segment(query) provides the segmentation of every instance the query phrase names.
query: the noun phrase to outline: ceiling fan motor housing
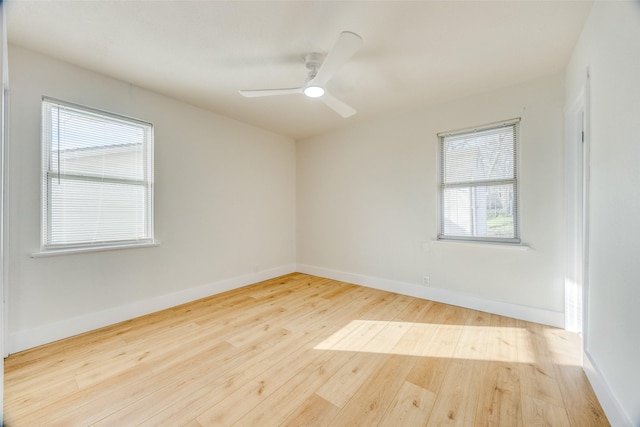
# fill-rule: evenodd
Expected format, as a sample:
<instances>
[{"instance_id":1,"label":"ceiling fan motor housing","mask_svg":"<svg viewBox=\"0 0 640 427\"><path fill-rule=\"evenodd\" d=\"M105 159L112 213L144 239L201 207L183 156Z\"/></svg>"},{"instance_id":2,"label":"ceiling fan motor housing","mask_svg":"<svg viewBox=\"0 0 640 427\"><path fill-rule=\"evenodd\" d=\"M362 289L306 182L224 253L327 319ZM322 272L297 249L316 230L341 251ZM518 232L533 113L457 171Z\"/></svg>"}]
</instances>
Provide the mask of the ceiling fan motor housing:
<instances>
[{"instance_id":1,"label":"ceiling fan motor housing","mask_svg":"<svg viewBox=\"0 0 640 427\"><path fill-rule=\"evenodd\" d=\"M324 58L321 53L313 52L315 53L309 53L304 56L304 59L306 67L309 71L309 73L307 78L307 82L311 81L316 76L319 69L322 63Z\"/></svg>"}]
</instances>

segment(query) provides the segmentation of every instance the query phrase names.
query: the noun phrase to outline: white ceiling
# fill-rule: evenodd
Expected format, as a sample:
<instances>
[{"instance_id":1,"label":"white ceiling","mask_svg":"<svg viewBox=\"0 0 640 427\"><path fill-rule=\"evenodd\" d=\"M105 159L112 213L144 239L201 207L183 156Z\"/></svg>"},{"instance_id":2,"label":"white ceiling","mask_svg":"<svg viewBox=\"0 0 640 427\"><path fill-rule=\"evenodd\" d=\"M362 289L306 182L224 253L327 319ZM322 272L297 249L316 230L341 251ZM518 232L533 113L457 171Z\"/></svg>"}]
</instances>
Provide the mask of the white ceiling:
<instances>
[{"instance_id":1,"label":"white ceiling","mask_svg":"<svg viewBox=\"0 0 640 427\"><path fill-rule=\"evenodd\" d=\"M190 103L256 126L298 139L322 133L356 121L366 120L397 111L431 105L561 72L564 68L593 3L584 1L191 1L60 1L6 0L8 37L10 42ZM344 120L321 102L296 95L247 99L238 94L239 89L293 87L302 85L307 73L301 56L309 52L328 52L343 30L356 31L364 40L364 45L328 84L332 93L358 110L355 116Z\"/></svg>"}]
</instances>

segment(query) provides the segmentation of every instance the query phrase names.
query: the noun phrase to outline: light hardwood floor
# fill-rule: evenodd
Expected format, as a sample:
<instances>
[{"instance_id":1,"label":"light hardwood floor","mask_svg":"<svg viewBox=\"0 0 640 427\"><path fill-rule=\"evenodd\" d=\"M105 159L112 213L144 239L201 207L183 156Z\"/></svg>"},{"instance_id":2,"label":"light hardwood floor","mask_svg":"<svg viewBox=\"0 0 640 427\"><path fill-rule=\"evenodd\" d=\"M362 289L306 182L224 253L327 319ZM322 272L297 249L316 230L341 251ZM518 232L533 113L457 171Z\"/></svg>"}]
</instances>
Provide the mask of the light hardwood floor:
<instances>
[{"instance_id":1,"label":"light hardwood floor","mask_svg":"<svg viewBox=\"0 0 640 427\"><path fill-rule=\"evenodd\" d=\"M311 426L571 426L580 427L609 425L581 368L578 337L563 330L326 279L295 273L153 314L10 356L5 362L5 418L8 426L127 426L138 425L161 426L269 426L282 425Z\"/></svg>"}]
</instances>

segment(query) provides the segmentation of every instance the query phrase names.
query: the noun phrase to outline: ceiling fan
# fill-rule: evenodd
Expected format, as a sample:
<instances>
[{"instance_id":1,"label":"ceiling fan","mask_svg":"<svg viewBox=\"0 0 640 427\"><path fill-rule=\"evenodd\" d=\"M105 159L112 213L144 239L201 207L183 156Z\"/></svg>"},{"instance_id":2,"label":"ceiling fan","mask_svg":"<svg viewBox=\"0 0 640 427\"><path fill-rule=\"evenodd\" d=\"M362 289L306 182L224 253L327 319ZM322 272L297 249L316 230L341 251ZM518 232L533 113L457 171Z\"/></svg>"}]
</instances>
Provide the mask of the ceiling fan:
<instances>
[{"instance_id":1,"label":"ceiling fan","mask_svg":"<svg viewBox=\"0 0 640 427\"><path fill-rule=\"evenodd\" d=\"M309 71L304 85L294 88L239 90L240 94L246 97L257 97L294 94L303 94L311 98L318 98L344 118L349 117L356 113L356 110L328 92L325 85L334 75L356 52L362 45L362 37L350 31L344 31L339 36L335 44L324 60L322 60L323 55L319 53L308 53L304 58L306 67Z\"/></svg>"}]
</instances>

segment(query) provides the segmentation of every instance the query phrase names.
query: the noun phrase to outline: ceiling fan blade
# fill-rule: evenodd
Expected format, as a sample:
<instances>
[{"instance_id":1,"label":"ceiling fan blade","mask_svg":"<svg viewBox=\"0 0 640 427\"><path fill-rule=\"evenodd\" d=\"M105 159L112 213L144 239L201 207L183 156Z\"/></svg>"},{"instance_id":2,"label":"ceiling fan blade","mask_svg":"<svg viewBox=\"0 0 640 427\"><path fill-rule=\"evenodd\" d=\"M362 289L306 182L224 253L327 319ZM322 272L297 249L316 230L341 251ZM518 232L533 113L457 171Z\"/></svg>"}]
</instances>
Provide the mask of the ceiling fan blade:
<instances>
[{"instance_id":1,"label":"ceiling fan blade","mask_svg":"<svg viewBox=\"0 0 640 427\"><path fill-rule=\"evenodd\" d=\"M316 84L323 87L333 76L357 51L363 44L362 38L358 35L349 31L344 31L339 36L335 44L332 49L328 54L311 83Z\"/></svg>"},{"instance_id":2,"label":"ceiling fan blade","mask_svg":"<svg viewBox=\"0 0 640 427\"><path fill-rule=\"evenodd\" d=\"M320 99L327 105L335 111L344 118L349 117L353 115L357 112L356 110L339 99L335 97L328 92L325 93Z\"/></svg>"},{"instance_id":3,"label":"ceiling fan blade","mask_svg":"<svg viewBox=\"0 0 640 427\"><path fill-rule=\"evenodd\" d=\"M250 98L253 97L261 97L268 96L281 95L296 94L303 93L303 87L296 88L269 89L247 90L239 90L239 92L242 96Z\"/></svg>"}]
</instances>

